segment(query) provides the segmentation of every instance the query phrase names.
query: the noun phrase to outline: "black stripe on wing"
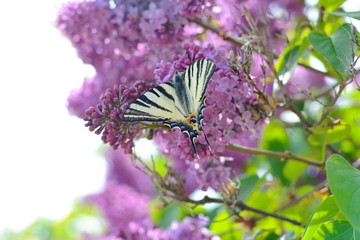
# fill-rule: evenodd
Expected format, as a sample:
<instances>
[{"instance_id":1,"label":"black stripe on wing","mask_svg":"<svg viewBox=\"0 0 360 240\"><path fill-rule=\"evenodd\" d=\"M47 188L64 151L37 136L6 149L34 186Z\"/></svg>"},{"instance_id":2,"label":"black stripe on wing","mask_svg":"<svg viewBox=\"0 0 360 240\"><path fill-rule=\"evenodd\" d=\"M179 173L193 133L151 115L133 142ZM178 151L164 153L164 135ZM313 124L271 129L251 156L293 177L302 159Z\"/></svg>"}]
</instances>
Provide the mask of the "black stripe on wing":
<instances>
[{"instance_id":1,"label":"black stripe on wing","mask_svg":"<svg viewBox=\"0 0 360 240\"><path fill-rule=\"evenodd\" d=\"M203 100L208 83L213 74L215 70L215 65L211 60L205 59L201 59L189 66L184 75L185 79L185 83L188 87L192 95L196 101L201 102Z\"/></svg>"},{"instance_id":2,"label":"black stripe on wing","mask_svg":"<svg viewBox=\"0 0 360 240\"><path fill-rule=\"evenodd\" d=\"M170 119L159 116L152 115L147 112L146 112L131 108L128 108L125 113L123 119L123 121L130 122L140 121L159 122L167 121Z\"/></svg>"},{"instance_id":3,"label":"black stripe on wing","mask_svg":"<svg viewBox=\"0 0 360 240\"><path fill-rule=\"evenodd\" d=\"M136 121L145 121L158 122L167 121L173 118L175 115L176 110L174 97L175 91L171 83L164 83L150 90L141 96L132 103L124 113L123 121L131 122Z\"/></svg>"}]
</instances>

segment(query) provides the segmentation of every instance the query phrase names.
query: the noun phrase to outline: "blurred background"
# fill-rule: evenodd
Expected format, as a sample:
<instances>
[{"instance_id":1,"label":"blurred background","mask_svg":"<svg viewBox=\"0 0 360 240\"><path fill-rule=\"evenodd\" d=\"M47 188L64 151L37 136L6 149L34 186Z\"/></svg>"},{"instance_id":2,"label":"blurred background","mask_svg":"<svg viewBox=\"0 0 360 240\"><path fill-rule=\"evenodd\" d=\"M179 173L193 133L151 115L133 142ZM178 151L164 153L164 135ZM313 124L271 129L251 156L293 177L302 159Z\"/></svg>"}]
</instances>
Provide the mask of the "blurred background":
<instances>
[{"instance_id":1,"label":"blurred background","mask_svg":"<svg viewBox=\"0 0 360 240\"><path fill-rule=\"evenodd\" d=\"M0 45L1 111L0 184L0 232L5 229L16 231L22 230L38 218L58 219L67 215L70 211L75 199L101 189L105 176L105 162L102 156L96 152L101 144L99 137L91 133L83 126L84 122L77 118L70 116L66 108L66 100L71 90L81 86L84 76L93 76L94 70L84 65L78 58L75 50L54 26L55 20L62 1L37 0L35 1L0 1L0 26L1 32Z\"/></svg>"},{"instance_id":2,"label":"blurred background","mask_svg":"<svg viewBox=\"0 0 360 240\"><path fill-rule=\"evenodd\" d=\"M0 92L1 115L0 180L0 233L7 230L14 231L21 231L38 218L57 219L65 217L71 210L75 201L85 195L99 191L102 187L105 176L106 165L101 154L101 142L99 136L90 133L81 120L70 116L66 108L66 100L71 90L81 86L84 76L93 76L94 70L90 67L85 65L77 58L76 51L54 26L58 10L64 1L58 0L46 0L26 1L1 1L0 6L0 75L1 83ZM344 6L345 10L351 11L360 10L360 4L358 0L348 0ZM318 14L310 9L308 14L315 18ZM318 1L307 1L309 7Z\"/></svg>"}]
</instances>

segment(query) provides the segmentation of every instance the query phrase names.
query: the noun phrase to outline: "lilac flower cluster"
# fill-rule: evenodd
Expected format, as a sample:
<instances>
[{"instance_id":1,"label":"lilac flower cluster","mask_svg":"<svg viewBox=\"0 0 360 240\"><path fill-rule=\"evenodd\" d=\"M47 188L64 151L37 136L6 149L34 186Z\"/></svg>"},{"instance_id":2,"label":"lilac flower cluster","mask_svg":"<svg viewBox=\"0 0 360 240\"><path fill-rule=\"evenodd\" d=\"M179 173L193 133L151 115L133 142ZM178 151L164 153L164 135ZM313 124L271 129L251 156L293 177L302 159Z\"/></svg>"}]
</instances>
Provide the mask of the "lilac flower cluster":
<instances>
[{"instance_id":1,"label":"lilac flower cluster","mask_svg":"<svg viewBox=\"0 0 360 240\"><path fill-rule=\"evenodd\" d=\"M102 97L101 99L101 103L95 107L90 107L85 113L87 117L84 120L88 122L84 125L88 127L90 131L95 131L96 134L102 134L102 139L105 143L109 143L116 150L120 145L125 153L131 153L134 145L133 140L140 130L140 126L122 122L122 118L125 111L132 102L154 86L153 84L140 81L135 84L134 87L129 88L124 85L117 85L112 88L114 89L108 89Z\"/></svg>"},{"instance_id":2,"label":"lilac flower cluster","mask_svg":"<svg viewBox=\"0 0 360 240\"><path fill-rule=\"evenodd\" d=\"M141 222L148 223L149 219L148 207L149 201L149 196L139 193L129 186L125 184L118 185L114 184L108 183L106 187L102 193L87 197L89 201L95 204L101 209L103 214L109 225L109 231L113 234L115 234L122 229L126 229L129 223L134 222Z\"/></svg>"},{"instance_id":3,"label":"lilac flower cluster","mask_svg":"<svg viewBox=\"0 0 360 240\"><path fill-rule=\"evenodd\" d=\"M183 221L179 222L173 222L169 229L165 230L157 227L151 224L140 224L137 222L132 222L128 224L126 229L122 229L116 236L110 235L106 237L98 238L92 240L184 240L182 239L191 240L220 240L220 237L212 234L210 232L205 226L207 225L209 221L206 217L200 215L198 219L191 218L187 217Z\"/></svg>"},{"instance_id":4,"label":"lilac flower cluster","mask_svg":"<svg viewBox=\"0 0 360 240\"><path fill-rule=\"evenodd\" d=\"M86 78L81 88L73 91L69 97L69 110L74 114L85 119L90 130L102 135L102 140L115 148L121 147L125 153L131 153L134 141L140 134L140 125L121 122L122 117L129 104L156 84L170 81L175 71L183 71L193 62L199 59L208 58L215 62L217 69L207 87L204 117L204 130L210 143L212 151L206 146L204 137L200 136L196 141L200 159L194 159L194 153L188 138L179 131L157 130L154 139L161 151L172 158L174 169L186 178L185 192L190 193L197 189L205 189L211 187L218 191L228 179L238 175L249 155L226 149L227 144L238 144L251 147L256 146L262 128L267 122L267 115L257 112L261 103L246 75L239 69L229 68L229 50L242 51L213 33L207 32L205 39L198 38L199 34L203 37L203 29L190 21L196 17L207 20L209 16L213 17L211 22L227 33L238 37L246 20L240 14L244 5L253 16L258 16L259 10L270 10L270 32L274 33L275 50L280 50L283 45L276 40L275 34L280 34L282 29L287 28L290 17L302 14L302 9L296 1L265 0L260 2L245 0L95 0L92 1L78 1L65 4L59 14L57 26L72 43L84 63L92 65L97 72L93 78ZM89 200L99 206L109 224L109 236L101 239L162 239L166 240L195 239L217 239L204 226L209 222L187 218L165 230L152 225L147 210L149 205L150 197L154 192L150 185L149 179L145 179L138 170L133 168L128 157L119 150L108 152L109 172L105 189L102 193L90 196ZM265 90L265 94L272 95L272 83L268 83L264 86L260 79L264 77L260 66L263 62L259 56L254 54L252 74L255 83ZM264 30L263 20L259 18L255 20L260 30ZM101 95L101 105L97 102ZM315 85L309 82L309 87Z\"/></svg>"},{"instance_id":5,"label":"lilac flower cluster","mask_svg":"<svg viewBox=\"0 0 360 240\"><path fill-rule=\"evenodd\" d=\"M204 112L204 130L212 147L213 155L209 150L203 137L199 137L198 140L201 144L198 149L201 160L194 160L194 155L193 150L189 141L180 131L174 130L170 135L169 131L159 131L155 139L160 149L166 154L171 156L174 161L174 168L180 172L188 172L196 182L194 187L194 183L187 181L186 189L191 192L196 186L205 189L210 186L217 190L221 189L221 184L238 172L248 156L245 154L239 154L234 151L227 150L225 145L232 144L240 144L253 147L257 144L257 135L267 121L266 116L257 120L249 110L259 104L254 93L255 89L248 82L245 75L240 71L236 73L228 66L223 57L225 53L218 52L210 45L205 48L201 48L195 45L184 45L185 54L181 55L175 55L173 63L159 63L155 71L157 83L161 83L169 80L175 70L183 71L194 61L201 58L207 58L212 60L216 64L217 69L208 85L206 96L206 108ZM227 166L232 160L240 167L234 171ZM220 161L219 157L214 156L223 156L228 161ZM181 164L185 160L189 160L192 164Z\"/></svg>"},{"instance_id":6,"label":"lilac flower cluster","mask_svg":"<svg viewBox=\"0 0 360 240\"><path fill-rule=\"evenodd\" d=\"M99 97L106 89L117 84L126 84L131 86L136 80L151 80L153 76L153 70L158 62L162 59L168 59L174 52L178 51L182 43L188 41L194 41L198 32L187 31L185 26L188 22L187 18L192 18L201 11L210 8L212 1L184 1L180 0L174 1L161 0L153 1L131 0L124 1L116 0L99 0L95 1L81 1L65 3L61 10L57 22L57 26L72 43L77 50L79 56L86 64L90 64L96 69L96 76L92 78L86 78L82 87L72 92L68 99L70 112L80 117L84 117L84 111L90 106L96 104Z\"/></svg>"}]
</instances>

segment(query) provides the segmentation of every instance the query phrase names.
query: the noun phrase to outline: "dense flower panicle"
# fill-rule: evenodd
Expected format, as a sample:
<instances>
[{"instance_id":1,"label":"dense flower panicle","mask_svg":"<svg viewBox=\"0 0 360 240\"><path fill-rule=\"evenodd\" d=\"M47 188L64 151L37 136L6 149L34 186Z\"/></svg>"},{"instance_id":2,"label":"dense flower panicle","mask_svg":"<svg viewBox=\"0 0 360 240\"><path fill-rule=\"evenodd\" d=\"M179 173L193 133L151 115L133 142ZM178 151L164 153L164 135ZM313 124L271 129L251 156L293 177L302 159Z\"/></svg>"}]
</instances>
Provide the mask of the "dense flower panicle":
<instances>
[{"instance_id":1,"label":"dense flower panicle","mask_svg":"<svg viewBox=\"0 0 360 240\"><path fill-rule=\"evenodd\" d=\"M181 131L173 130L171 134L167 131L159 131L155 139L160 149L166 154L171 156L175 162L174 166L177 171L193 175L198 187L206 189L208 186L220 191L221 184L226 182L229 177L233 177L235 173L239 173L239 170L232 171L227 165L233 162L241 167L248 155L244 154L238 154L234 151L226 151L226 145L231 144L242 144L246 146L252 147L256 146L261 129L266 122L267 116L263 114L254 115L256 107L259 103L254 87L246 80L239 69L237 74L228 65L225 61L221 52L216 52L212 46L204 48L194 45L189 45L185 44L183 47L187 54L175 55L173 64L161 62L155 71L157 84L167 80L168 76L172 75L175 70L183 71L194 61L201 58L207 58L213 60L217 68L207 87L203 126L213 152L213 155L207 146L204 137L200 135L197 140L197 149L201 159L199 160L194 160L194 153L191 144ZM214 156L219 156L228 157L231 161L222 162L218 159L214 159ZM194 161L187 165L175 163L182 162L185 160ZM192 182L187 181L185 188L195 190L186 185L194 186Z\"/></svg>"},{"instance_id":2,"label":"dense flower panicle","mask_svg":"<svg viewBox=\"0 0 360 240\"><path fill-rule=\"evenodd\" d=\"M169 229L165 230L161 229L149 224L130 223L127 229L121 230L118 236L120 240L179 240L217 240L221 239L218 236L214 235L205 227L209 222L207 217L203 216L199 216L199 219L196 219L188 217L180 222L173 222Z\"/></svg>"},{"instance_id":3,"label":"dense flower panicle","mask_svg":"<svg viewBox=\"0 0 360 240\"><path fill-rule=\"evenodd\" d=\"M172 240L171 236L169 234L166 230L159 228L151 224L143 224L135 222L131 222L126 229L122 229L117 235L119 240Z\"/></svg>"},{"instance_id":4,"label":"dense flower panicle","mask_svg":"<svg viewBox=\"0 0 360 240\"><path fill-rule=\"evenodd\" d=\"M137 222L141 223L146 224L150 221L149 217L148 208L150 199L147 195L139 193L129 186L124 184L120 185L114 184L109 182L106 187L101 193L94 195L88 196L87 199L98 206L102 212L109 225L109 233L117 234L120 230L127 229L129 223L133 222Z\"/></svg>"},{"instance_id":5,"label":"dense flower panicle","mask_svg":"<svg viewBox=\"0 0 360 240\"><path fill-rule=\"evenodd\" d=\"M77 50L79 56L85 63L90 64L96 69L96 77L88 78L81 88L72 92L68 100L70 112L80 117L84 117L84 112L89 106L94 105L94 101L108 88L118 84L126 84L131 86L137 79L146 80L153 80L153 70L158 62L162 59L169 59L174 53L180 51L182 42L193 42L200 31L184 31L186 25L190 26L187 19L192 14L196 14L202 9L210 8L209 2L201 1L170 1L164 0L152 1L134 0L128 1L110 0L98 0L96 1L84 1L70 2L63 5L57 21L57 26L69 39Z\"/></svg>"},{"instance_id":6,"label":"dense flower panicle","mask_svg":"<svg viewBox=\"0 0 360 240\"><path fill-rule=\"evenodd\" d=\"M182 222L173 222L168 231L173 240L179 240L183 239L192 240L220 240L220 237L212 234L211 233L205 226L209 223L209 219L205 216L199 215L199 219L190 218L190 217L185 218Z\"/></svg>"},{"instance_id":7,"label":"dense flower panicle","mask_svg":"<svg viewBox=\"0 0 360 240\"><path fill-rule=\"evenodd\" d=\"M180 52L182 44L196 41L196 37L203 30L187 20L196 17L203 17L203 14L215 16L215 20L225 31L236 36L241 32L238 16L240 19L242 6L246 6L255 17L262 10L268 10L271 18L270 26L276 22L276 29L286 28L290 18L302 13L301 4L291 0L282 1L274 0L266 0L260 4L247 0L205 0L196 1L188 0L178 0L174 1L160 0L155 1L131 0L124 1L116 0L97 0L95 1L86 1L68 2L61 8L57 22L57 26L69 39L77 50L80 57L84 62L93 65L96 71L96 77L87 80L81 88L73 92L69 98L69 108L72 113L80 117L84 117L83 113L106 89L116 84L126 83L130 85L138 79L149 80L153 78L153 70L158 62L163 59L168 59L175 53ZM207 41L197 41L202 47L208 41L217 43L217 48L224 45L227 50L235 47L213 34L207 31ZM272 34L279 31L272 30ZM282 46L280 43L273 46ZM263 21L257 21L259 25Z\"/></svg>"},{"instance_id":8,"label":"dense flower panicle","mask_svg":"<svg viewBox=\"0 0 360 240\"><path fill-rule=\"evenodd\" d=\"M85 126L89 127L89 131L93 131L97 134L102 134L102 139L105 143L109 143L116 150L120 145L125 153L131 153L134 145L133 141L137 134L140 130L140 126L136 124L126 123L122 121L122 118L124 113L130 104L147 91L155 86L153 84L140 81L130 88L124 85L117 85L112 88L114 89L108 89L102 97L101 100L101 104L95 107L91 107L86 111Z\"/></svg>"}]
</instances>

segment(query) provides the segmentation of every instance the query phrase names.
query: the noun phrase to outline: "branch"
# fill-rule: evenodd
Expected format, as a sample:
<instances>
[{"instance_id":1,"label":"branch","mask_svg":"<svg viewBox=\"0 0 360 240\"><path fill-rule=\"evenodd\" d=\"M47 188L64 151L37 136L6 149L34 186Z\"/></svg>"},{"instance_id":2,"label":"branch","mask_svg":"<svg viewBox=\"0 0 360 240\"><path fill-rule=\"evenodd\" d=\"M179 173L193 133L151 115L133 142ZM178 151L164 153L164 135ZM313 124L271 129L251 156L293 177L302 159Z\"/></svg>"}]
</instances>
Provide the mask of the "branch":
<instances>
[{"instance_id":1,"label":"branch","mask_svg":"<svg viewBox=\"0 0 360 240\"><path fill-rule=\"evenodd\" d=\"M259 149L242 146L233 144L230 144L226 146L226 148L242 152L254 154L258 155L262 155L280 158L282 160L292 160L301 162L318 167L320 167L320 168L324 166L324 162L320 162L301 157L293 154L287 151L283 152L285 153L266 150Z\"/></svg>"},{"instance_id":2,"label":"branch","mask_svg":"<svg viewBox=\"0 0 360 240\"><path fill-rule=\"evenodd\" d=\"M220 30L214 26L209 23L207 23L203 21L199 18L194 18L196 19L189 19L189 21L193 22L203 27L204 29L209 30L214 33L215 33L223 39L223 40L228 41L237 45L241 47L242 46L246 43L238 38L236 38L228 35L227 33Z\"/></svg>"},{"instance_id":3,"label":"branch","mask_svg":"<svg viewBox=\"0 0 360 240\"><path fill-rule=\"evenodd\" d=\"M249 211L260 214L264 216L267 216L279 219L280 220L286 221L291 223L295 225L302 226L302 224L295 220L291 219L272 213L271 213L257 209L254 208L247 205L240 201L239 201L234 204L231 202L226 202L227 205L234 205L242 210ZM211 198L207 196L206 195L203 199L199 200L193 200L187 197L183 197L182 199L176 198L176 199L187 202L199 205L203 205L207 203L224 203L224 199L215 198Z\"/></svg>"},{"instance_id":4,"label":"branch","mask_svg":"<svg viewBox=\"0 0 360 240\"><path fill-rule=\"evenodd\" d=\"M205 22L199 18L194 18L196 19L187 19L191 22L195 23L200 26L207 30L211 31L219 36L224 40L232 43L241 47L245 44L245 41L244 41L239 38L234 37L221 30L210 23L206 22ZM329 76L329 73L322 72L307 65L302 63L298 63L298 65L300 65L312 71L325 76ZM261 49L254 49L257 53L262 54L263 54L263 50L262 52ZM272 53L272 54L274 58L278 58L278 56L274 53Z\"/></svg>"}]
</instances>

